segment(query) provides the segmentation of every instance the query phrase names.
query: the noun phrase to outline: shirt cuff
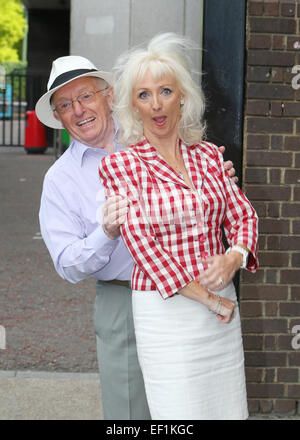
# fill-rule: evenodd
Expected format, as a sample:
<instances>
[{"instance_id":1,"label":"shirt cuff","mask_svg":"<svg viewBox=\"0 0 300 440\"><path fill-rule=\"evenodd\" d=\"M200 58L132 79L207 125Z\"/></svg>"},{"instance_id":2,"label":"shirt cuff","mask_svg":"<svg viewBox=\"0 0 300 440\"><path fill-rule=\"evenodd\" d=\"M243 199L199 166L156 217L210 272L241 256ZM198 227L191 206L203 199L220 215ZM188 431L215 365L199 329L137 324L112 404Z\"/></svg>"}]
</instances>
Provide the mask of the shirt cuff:
<instances>
[{"instance_id":1,"label":"shirt cuff","mask_svg":"<svg viewBox=\"0 0 300 440\"><path fill-rule=\"evenodd\" d=\"M243 244L249 251L248 259L247 264L245 269L249 271L254 273L258 269L259 263L258 265L257 249L254 242L249 244L247 237L245 238L241 235L232 246L234 245Z\"/></svg>"},{"instance_id":2,"label":"shirt cuff","mask_svg":"<svg viewBox=\"0 0 300 440\"><path fill-rule=\"evenodd\" d=\"M101 225L99 225L86 239L86 243L87 247L94 249L95 253L98 257L109 257L113 252L116 248L118 244L121 237L114 240L110 239L105 233Z\"/></svg>"},{"instance_id":3,"label":"shirt cuff","mask_svg":"<svg viewBox=\"0 0 300 440\"><path fill-rule=\"evenodd\" d=\"M193 281L194 281L194 279L191 275L184 272L182 273L178 273L177 279L167 280L164 282L161 281L158 285L157 283L157 289L164 300L165 299L166 299L173 296L178 293L178 291L185 287L188 284Z\"/></svg>"}]
</instances>

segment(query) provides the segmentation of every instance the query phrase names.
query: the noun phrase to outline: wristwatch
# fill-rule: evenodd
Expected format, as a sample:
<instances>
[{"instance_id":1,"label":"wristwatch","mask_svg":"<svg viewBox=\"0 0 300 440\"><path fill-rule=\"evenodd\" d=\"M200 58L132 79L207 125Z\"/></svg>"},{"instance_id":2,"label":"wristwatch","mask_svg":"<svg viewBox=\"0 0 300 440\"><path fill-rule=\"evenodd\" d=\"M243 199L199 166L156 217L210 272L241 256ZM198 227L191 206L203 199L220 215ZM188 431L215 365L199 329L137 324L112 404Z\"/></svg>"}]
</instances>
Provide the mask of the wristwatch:
<instances>
[{"instance_id":1,"label":"wristwatch","mask_svg":"<svg viewBox=\"0 0 300 440\"><path fill-rule=\"evenodd\" d=\"M241 246L237 245L235 245L233 246L228 248L225 253L226 254L234 250L242 254L243 258L242 265L239 267L245 269L247 265L249 252Z\"/></svg>"}]
</instances>

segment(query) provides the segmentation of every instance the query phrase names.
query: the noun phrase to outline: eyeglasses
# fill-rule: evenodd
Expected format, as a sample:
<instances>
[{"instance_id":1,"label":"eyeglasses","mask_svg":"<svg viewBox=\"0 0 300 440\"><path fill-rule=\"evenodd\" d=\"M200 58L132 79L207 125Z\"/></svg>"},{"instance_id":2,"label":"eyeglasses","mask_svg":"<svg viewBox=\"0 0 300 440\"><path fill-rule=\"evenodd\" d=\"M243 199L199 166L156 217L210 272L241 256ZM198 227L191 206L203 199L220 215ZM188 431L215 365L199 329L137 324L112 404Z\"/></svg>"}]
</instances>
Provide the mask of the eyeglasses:
<instances>
[{"instance_id":1,"label":"eyeglasses","mask_svg":"<svg viewBox=\"0 0 300 440\"><path fill-rule=\"evenodd\" d=\"M52 107L52 110L62 114L69 112L73 107L73 103L77 101L78 103L82 105L87 104L94 101L95 97L97 93L105 91L108 87L108 86L103 89L96 91L88 91L79 95L75 100L65 100L59 103L54 107Z\"/></svg>"}]
</instances>

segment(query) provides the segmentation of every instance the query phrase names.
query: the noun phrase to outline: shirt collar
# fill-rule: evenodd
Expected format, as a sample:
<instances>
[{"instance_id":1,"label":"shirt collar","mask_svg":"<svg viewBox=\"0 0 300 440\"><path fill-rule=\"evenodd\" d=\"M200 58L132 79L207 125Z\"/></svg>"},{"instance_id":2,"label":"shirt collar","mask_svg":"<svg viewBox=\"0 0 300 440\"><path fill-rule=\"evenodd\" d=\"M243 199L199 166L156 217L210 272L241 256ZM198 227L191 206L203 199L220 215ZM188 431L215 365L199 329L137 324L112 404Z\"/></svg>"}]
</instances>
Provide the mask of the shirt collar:
<instances>
[{"instance_id":1,"label":"shirt collar","mask_svg":"<svg viewBox=\"0 0 300 440\"><path fill-rule=\"evenodd\" d=\"M103 157L109 154L105 149L96 147L91 147L85 144L84 144L77 140L73 140L69 148L70 148L72 156L74 157L77 163L79 163L82 168L84 157L93 154L99 156L99 161ZM115 119L114 124L115 132L113 141L114 147L114 153L123 149L123 148L118 142L118 138L119 128Z\"/></svg>"},{"instance_id":2,"label":"shirt collar","mask_svg":"<svg viewBox=\"0 0 300 440\"><path fill-rule=\"evenodd\" d=\"M134 148L138 153L141 158L145 161L149 161L158 160L164 162L166 161L148 141L149 140L145 139L140 142L136 144L135 144ZM186 145L180 140L179 140L182 153L184 153L188 150Z\"/></svg>"}]
</instances>

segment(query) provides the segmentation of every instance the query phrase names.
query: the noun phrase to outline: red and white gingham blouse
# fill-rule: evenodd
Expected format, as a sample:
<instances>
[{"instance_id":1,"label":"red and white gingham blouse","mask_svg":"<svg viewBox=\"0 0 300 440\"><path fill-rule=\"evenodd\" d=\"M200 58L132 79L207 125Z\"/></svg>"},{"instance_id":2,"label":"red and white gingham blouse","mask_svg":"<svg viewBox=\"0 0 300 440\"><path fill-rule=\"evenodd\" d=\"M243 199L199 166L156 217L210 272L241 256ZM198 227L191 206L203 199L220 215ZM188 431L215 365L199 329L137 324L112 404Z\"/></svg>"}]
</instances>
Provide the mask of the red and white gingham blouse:
<instances>
[{"instance_id":1,"label":"red and white gingham blouse","mask_svg":"<svg viewBox=\"0 0 300 440\"><path fill-rule=\"evenodd\" d=\"M99 170L100 177L107 191L108 196L116 194L129 198L130 207L126 222L121 226L121 233L127 247L135 262L131 281L133 290L158 290L164 299L172 296L192 280L197 280L200 274L206 267L202 260L210 256L224 253L221 228L223 224L227 240L231 246L238 243L244 244L250 251L247 269L254 273L258 266L257 254L258 220L256 213L248 200L236 184L231 181L223 167L223 158L216 145L206 142L188 147L181 142L180 147L186 167L195 189L193 191L174 171L146 140L125 150L103 158Z\"/></svg>"}]
</instances>

